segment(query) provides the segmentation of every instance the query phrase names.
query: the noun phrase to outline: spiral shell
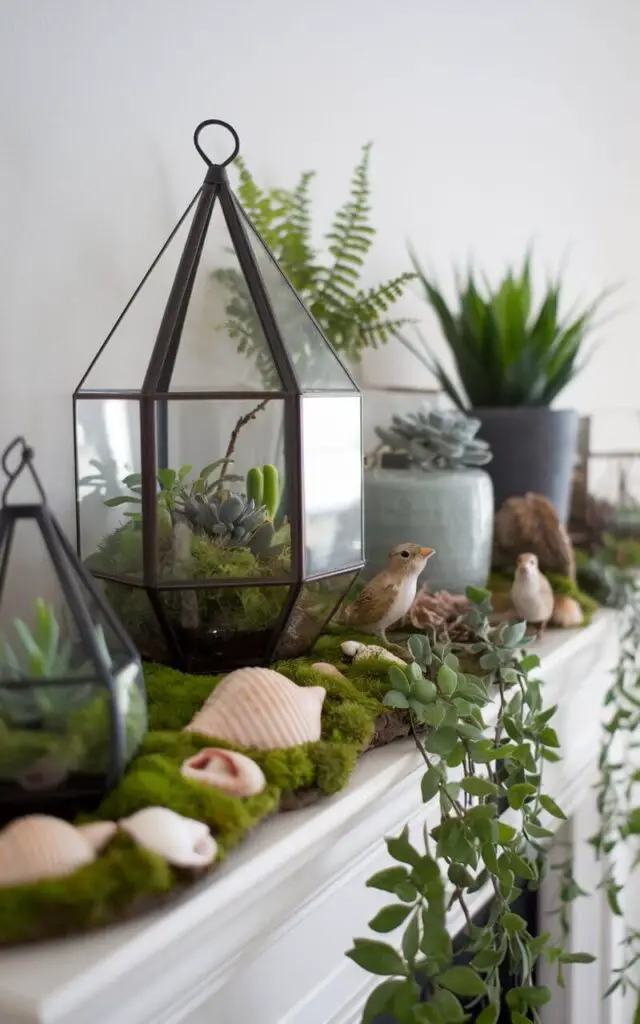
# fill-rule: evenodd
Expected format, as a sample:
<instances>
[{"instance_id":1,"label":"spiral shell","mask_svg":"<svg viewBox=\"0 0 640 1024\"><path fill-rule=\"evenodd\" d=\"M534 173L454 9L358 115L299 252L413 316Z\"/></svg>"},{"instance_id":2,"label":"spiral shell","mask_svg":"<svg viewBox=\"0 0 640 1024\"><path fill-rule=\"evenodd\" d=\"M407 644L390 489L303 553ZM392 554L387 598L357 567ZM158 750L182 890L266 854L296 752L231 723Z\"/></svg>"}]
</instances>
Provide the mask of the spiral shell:
<instances>
[{"instance_id":1,"label":"spiral shell","mask_svg":"<svg viewBox=\"0 0 640 1024\"><path fill-rule=\"evenodd\" d=\"M201 710L193 718L185 730L233 742L242 746L265 750L291 747L320 740L321 734L321 711L326 692L323 687L301 687L279 673L266 668L242 668L227 675L214 690Z\"/></svg>"},{"instance_id":2,"label":"spiral shell","mask_svg":"<svg viewBox=\"0 0 640 1024\"><path fill-rule=\"evenodd\" d=\"M157 806L144 808L119 822L120 828L132 837L139 846L163 858L174 867L188 868L208 867L214 860L217 853L217 845L206 825L193 819L187 818L167 808Z\"/></svg>"},{"instance_id":3,"label":"spiral shell","mask_svg":"<svg viewBox=\"0 0 640 1024\"><path fill-rule=\"evenodd\" d=\"M388 662L405 666L406 662L386 649L378 645L366 645L357 641L346 641L341 644L341 648L343 652L347 657L351 657L355 662L365 659L377 659Z\"/></svg>"},{"instance_id":4,"label":"spiral shell","mask_svg":"<svg viewBox=\"0 0 640 1024\"><path fill-rule=\"evenodd\" d=\"M93 823L89 826L77 828L63 820L48 815L30 815L11 822L0 834L0 886L22 885L48 879L63 877L94 861L98 850L109 841L115 831L115 824L108 822Z\"/></svg>"},{"instance_id":5,"label":"spiral shell","mask_svg":"<svg viewBox=\"0 0 640 1024\"><path fill-rule=\"evenodd\" d=\"M261 768L251 759L237 752L218 748L207 747L182 763L181 772L185 777L238 797L247 797L261 793L266 788L266 780Z\"/></svg>"}]
</instances>

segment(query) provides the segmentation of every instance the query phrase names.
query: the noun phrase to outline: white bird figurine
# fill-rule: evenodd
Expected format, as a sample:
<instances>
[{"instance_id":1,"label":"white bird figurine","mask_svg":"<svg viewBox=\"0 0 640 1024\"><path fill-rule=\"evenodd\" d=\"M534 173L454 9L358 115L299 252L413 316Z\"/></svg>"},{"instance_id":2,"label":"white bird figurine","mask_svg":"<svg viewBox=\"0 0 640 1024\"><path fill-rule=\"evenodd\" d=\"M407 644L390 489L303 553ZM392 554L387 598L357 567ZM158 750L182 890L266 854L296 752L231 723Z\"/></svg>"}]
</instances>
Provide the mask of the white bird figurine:
<instances>
[{"instance_id":1,"label":"white bird figurine","mask_svg":"<svg viewBox=\"0 0 640 1024\"><path fill-rule=\"evenodd\" d=\"M517 557L516 568L510 594L513 607L517 615L528 623L539 626L543 630L552 617L554 608L554 595L549 581L539 568L537 555L530 553L522 553Z\"/></svg>"},{"instance_id":2,"label":"white bird figurine","mask_svg":"<svg viewBox=\"0 0 640 1024\"><path fill-rule=\"evenodd\" d=\"M511 601L514 609L518 616L533 625L538 625L541 632L548 623L564 628L580 626L584 620L583 612L578 602L572 597L565 595L555 595L547 578L540 570L537 556L532 553L523 553L517 557L517 565L511 590Z\"/></svg>"},{"instance_id":3,"label":"white bird figurine","mask_svg":"<svg viewBox=\"0 0 640 1024\"><path fill-rule=\"evenodd\" d=\"M345 624L378 636L388 644L386 630L407 614L416 596L418 578L434 553L434 549L411 543L403 543L393 548L389 555L387 568L376 575L368 582L352 604L345 608L340 620Z\"/></svg>"}]
</instances>

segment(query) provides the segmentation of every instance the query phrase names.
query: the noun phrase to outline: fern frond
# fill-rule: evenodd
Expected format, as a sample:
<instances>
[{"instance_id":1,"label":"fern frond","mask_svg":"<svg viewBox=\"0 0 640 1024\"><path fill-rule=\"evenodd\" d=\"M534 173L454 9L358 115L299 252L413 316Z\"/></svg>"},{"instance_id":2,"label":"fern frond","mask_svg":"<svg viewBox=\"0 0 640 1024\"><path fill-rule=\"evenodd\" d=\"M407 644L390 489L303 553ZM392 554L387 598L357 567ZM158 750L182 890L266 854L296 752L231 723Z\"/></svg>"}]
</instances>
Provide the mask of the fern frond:
<instances>
[{"instance_id":1,"label":"fern frond","mask_svg":"<svg viewBox=\"0 0 640 1024\"><path fill-rule=\"evenodd\" d=\"M362 269L376 233L371 223L369 168L371 144L366 144L351 177L348 199L336 213L324 238L327 256L323 256L314 249L312 238L311 188L315 175L304 171L293 189L260 189L241 158L235 164L239 177L238 198L262 239L336 351L348 357L359 358L365 348L386 343L393 333L409 321L384 317L414 275L406 272L372 288L363 288L360 284ZM242 276L235 270L222 268L213 273L214 280L226 291L227 328L241 351L254 358L265 380L272 375L261 340L256 333L255 311ZM313 360L313 352L305 350L301 358ZM288 324L280 323L286 332Z\"/></svg>"},{"instance_id":2,"label":"fern frond","mask_svg":"<svg viewBox=\"0 0 640 1024\"><path fill-rule=\"evenodd\" d=\"M370 204L369 166L372 143L367 143L363 148L360 160L352 174L349 199L338 211L334 218L333 224L326 236L329 252L334 258L333 266L328 269L323 286L325 290L330 290L333 284L334 278L344 274L355 257L363 260L370 248L376 231L369 222Z\"/></svg>"}]
</instances>

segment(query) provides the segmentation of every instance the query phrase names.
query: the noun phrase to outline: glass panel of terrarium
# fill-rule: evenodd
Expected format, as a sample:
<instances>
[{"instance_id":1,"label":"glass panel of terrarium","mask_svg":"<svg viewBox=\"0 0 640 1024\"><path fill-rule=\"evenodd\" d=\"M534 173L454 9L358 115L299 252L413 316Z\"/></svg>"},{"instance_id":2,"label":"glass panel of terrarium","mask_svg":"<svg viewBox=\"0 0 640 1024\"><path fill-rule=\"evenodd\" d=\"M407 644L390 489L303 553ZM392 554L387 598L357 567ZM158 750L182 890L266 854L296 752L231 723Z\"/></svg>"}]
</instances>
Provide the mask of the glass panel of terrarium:
<instances>
[{"instance_id":1,"label":"glass panel of terrarium","mask_svg":"<svg viewBox=\"0 0 640 1024\"><path fill-rule=\"evenodd\" d=\"M243 586L217 587L160 591L159 595L164 607L166 616L180 646L186 669L190 671L211 673L263 662L271 649L274 638L273 631L279 620L289 596L289 587L278 585L264 586L257 582Z\"/></svg>"},{"instance_id":2,"label":"glass panel of terrarium","mask_svg":"<svg viewBox=\"0 0 640 1024\"><path fill-rule=\"evenodd\" d=\"M170 382L170 391L282 391L282 383L278 374L255 307L230 237L221 206L217 201L213 209L189 300Z\"/></svg>"},{"instance_id":3,"label":"glass panel of terrarium","mask_svg":"<svg viewBox=\"0 0 640 1024\"><path fill-rule=\"evenodd\" d=\"M128 761L135 753L145 734L147 726L147 711L143 672L140 660L121 640L98 601L81 576L77 576L77 583L93 622L95 639L109 666L119 710L124 724L125 736L125 757ZM149 600L144 589L117 585L110 590L108 583L102 590L102 597L110 602L110 609L124 626L120 612L128 613L131 621L131 613L134 608L138 613L147 606L143 603ZM99 581L95 581L95 587L100 586ZM140 619L133 619L134 626Z\"/></svg>"},{"instance_id":4,"label":"glass panel of terrarium","mask_svg":"<svg viewBox=\"0 0 640 1024\"><path fill-rule=\"evenodd\" d=\"M158 400L158 407L163 410L157 439L159 490L159 549L160 571L163 581L215 580L220 577L256 577L288 579L291 573L290 512L286 482L290 474L286 461L284 421L285 399L250 399L201 400L176 399Z\"/></svg>"},{"instance_id":5,"label":"glass panel of terrarium","mask_svg":"<svg viewBox=\"0 0 640 1024\"><path fill-rule=\"evenodd\" d=\"M140 408L138 400L116 399L100 399L88 397L76 399L77 494L81 558L92 571L127 578L141 578L143 566L140 487L141 483Z\"/></svg>"},{"instance_id":6,"label":"glass panel of terrarium","mask_svg":"<svg viewBox=\"0 0 640 1024\"><path fill-rule=\"evenodd\" d=\"M72 606L64 590L41 531L35 519L19 519L16 525L0 618L0 804L13 801L21 791L25 800L36 790L62 792L79 787L84 777L107 772L110 730L108 691L98 676L98 667L81 639ZM58 545L62 563L74 581L79 581L71 562Z\"/></svg>"},{"instance_id":7,"label":"glass panel of terrarium","mask_svg":"<svg viewBox=\"0 0 640 1024\"><path fill-rule=\"evenodd\" d=\"M81 390L139 390L142 386L174 279L192 221L194 200L173 236L168 241L175 223L175 214L171 210L156 224L155 241L150 247L145 237L145 244L135 245L135 234L129 241L126 260L113 258L110 265L105 268L112 295L117 296L114 309L105 312L104 316L110 318L120 317L105 347L90 370ZM91 347L97 350L105 338L92 339ZM152 269L147 270L157 256L158 261ZM144 279L146 271L150 275Z\"/></svg>"},{"instance_id":8,"label":"glass panel of terrarium","mask_svg":"<svg viewBox=\"0 0 640 1024\"><path fill-rule=\"evenodd\" d=\"M360 396L304 396L302 408L306 574L311 575L357 564L362 558L362 457Z\"/></svg>"},{"instance_id":9,"label":"glass panel of terrarium","mask_svg":"<svg viewBox=\"0 0 640 1024\"><path fill-rule=\"evenodd\" d=\"M350 571L304 583L276 650L276 659L298 657L310 650L326 624L334 614L356 578L357 572Z\"/></svg>"},{"instance_id":10,"label":"glass panel of terrarium","mask_svg":"<svg viewBox=\"0 0 640 1024\"><path fill-rule=\"evenodd\" d=\"M283 343L294 367L301 390L356 390L355 386L336 355L303 305L298 296L244 213L239 210Z\"/></svg>"}]
</instances>

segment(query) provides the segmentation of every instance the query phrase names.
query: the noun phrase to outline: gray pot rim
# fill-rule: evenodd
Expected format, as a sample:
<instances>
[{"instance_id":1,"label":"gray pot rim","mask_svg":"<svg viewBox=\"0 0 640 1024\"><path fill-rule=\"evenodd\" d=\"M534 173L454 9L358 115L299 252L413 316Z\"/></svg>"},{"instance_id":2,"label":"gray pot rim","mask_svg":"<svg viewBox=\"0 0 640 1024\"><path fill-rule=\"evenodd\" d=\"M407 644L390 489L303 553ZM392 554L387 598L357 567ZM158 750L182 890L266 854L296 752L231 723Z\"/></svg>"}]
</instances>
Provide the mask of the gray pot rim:
<instances>
[{"instance_id":1,"label":"gray pot rim","mask_svg":"<svg viewBox=\"0 0 640 1024\"><path fill-rule=\"evenodd\" d=\"M578 416L578 411L570 408L551 408L547 406L530 406L522 405L524 406L478 407L472 407L471 414L484 414L489 413L495 417L503 416L507 418L517 415L524 416L574 416Z\"/></svg>"}]
</instances>

